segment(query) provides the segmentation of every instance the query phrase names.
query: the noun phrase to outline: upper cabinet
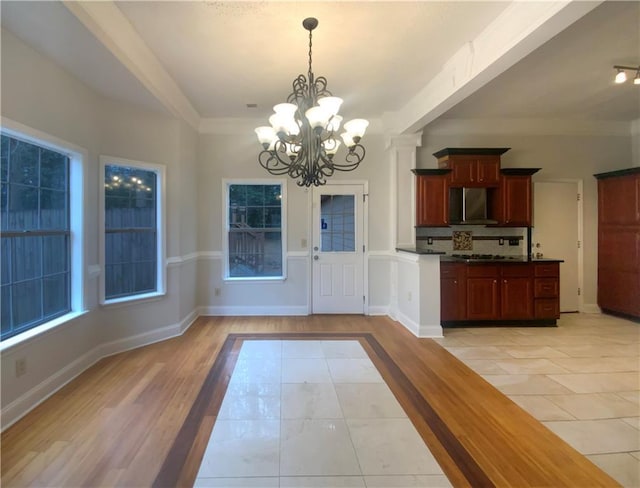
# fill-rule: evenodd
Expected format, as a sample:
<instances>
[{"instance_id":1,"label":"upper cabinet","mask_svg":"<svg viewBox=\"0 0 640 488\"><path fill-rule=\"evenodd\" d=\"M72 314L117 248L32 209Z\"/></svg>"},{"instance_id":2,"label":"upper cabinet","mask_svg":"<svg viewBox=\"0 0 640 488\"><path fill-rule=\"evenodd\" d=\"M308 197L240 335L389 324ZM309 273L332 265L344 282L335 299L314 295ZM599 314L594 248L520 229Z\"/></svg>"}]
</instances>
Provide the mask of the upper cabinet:
<instances>
[{"instance_id":1,"label":"upper cabinet","mask_svg":"<svg viewBox=\"0 0 640 488\"><path fill-rule=\"evenodd\" d=\"M416 169L412 172L416 175L416 226L448 226L449 210L449 185L448 185L450 170L420 170Z\"/></svg>"},{"instance_id":2,"label":"upper cabinet","mask_svg":"<svg viewBox=\"0 0 640 488\"><path fill-rule=\"evenodd\" d=\"M636 225L640 224L640 170L632 167L631 169L599 174L595 175L598 180L599 195L598 202L598 209L599 223L603 225Z\"/></svg>"},{"instance_id":3,"label":"upper cabinet","mask_svg":"<svg viewBox=\"0 0 640 488\"><path fill-rule=\"evenodd\" d=\"M490 207L492 209L493 217L498 221L499 225L508 226L528 227L532 225L532 201L531 176L536 173L539 169L535 168L506 168L501 170L501 179L499 187L492 195L492 199Z\"/></svg>"},{"instance_id":4,"label":"upper cabinet","mask_svg":"<svg viewBox=\"0 0 640 488\"><path fill-rule=\"evenodd\" d=\"M451 173L449 183L451 187L483 187L487 188L498 187L500 182L500 156L510 149L508 148L446 148L433 154L438 160L438 167L441 169L450 169Z\"/></svg>"}]
</instances>

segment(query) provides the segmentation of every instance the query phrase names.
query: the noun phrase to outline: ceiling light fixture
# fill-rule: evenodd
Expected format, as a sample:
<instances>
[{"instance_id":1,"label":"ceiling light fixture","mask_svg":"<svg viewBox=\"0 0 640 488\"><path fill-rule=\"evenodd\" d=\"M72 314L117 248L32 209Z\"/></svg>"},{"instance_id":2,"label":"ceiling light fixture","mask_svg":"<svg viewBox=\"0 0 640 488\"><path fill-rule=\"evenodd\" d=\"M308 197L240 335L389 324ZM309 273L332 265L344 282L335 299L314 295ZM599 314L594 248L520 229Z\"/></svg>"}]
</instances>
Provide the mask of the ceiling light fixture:
<instances>
[{"instance_id":1,"label":"ceiling light fixture","mask_svg":"<svg viewBox=\"0 0 640 488\"><path fill-rule=\"evenodd\" d=\"M332 176L335 171L354 171L365 157L365 148L359 143L369 123L363 119L354 119L344 124L344 132L340 135L347 149L344 162L335 162L334 158L341 143L337 137L342 119L338 112L343 100L333 96L327 88L327 79L321 76L316 78L312 70L312 31L318 26L318 20L314 18L306 18L301 25L309 32L309 57L307 78L301 73L293 82L293 91L288 97L286 102L274 106L274 113L269 119L270 126L257 127L255 131L264 150L258 156L259 164L273 175L287 175L296 180L299 186L319 186L326 183L326 178Z\"/></svg>"},{"instance_id":2,"label":"ceiling light fixture","mask_svg":"<svg viewBox=\"0 0 640 488\"><path fill-rule=\"evenodd\" d=\"M621 84L627 81L627 76L626 71L632 71L636 73L633 83L640 86L640 66L635 67L631 66L626 66L614 65L613 67L617 72L613 81L617 84Z\"/></svg>"}]
</instances>

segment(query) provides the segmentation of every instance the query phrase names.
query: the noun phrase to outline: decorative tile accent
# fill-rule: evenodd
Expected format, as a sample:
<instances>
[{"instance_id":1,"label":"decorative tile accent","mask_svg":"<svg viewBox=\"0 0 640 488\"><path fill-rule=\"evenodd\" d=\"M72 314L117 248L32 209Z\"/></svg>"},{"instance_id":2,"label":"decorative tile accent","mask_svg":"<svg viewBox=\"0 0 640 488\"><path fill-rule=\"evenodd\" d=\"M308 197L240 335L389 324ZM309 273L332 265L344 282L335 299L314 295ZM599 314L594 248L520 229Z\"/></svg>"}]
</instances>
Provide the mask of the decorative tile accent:
<instances>
[{"instance_id":1,"label":"decorative tile accent","mask_svg":"<svg viewBox=\"0 0 640 488\"><path fill-rule=\"evenodd\" d=\"M452 235L453 245L453 251L473 250L472 231L453 231Z\"/></svg>"}]
</instances>

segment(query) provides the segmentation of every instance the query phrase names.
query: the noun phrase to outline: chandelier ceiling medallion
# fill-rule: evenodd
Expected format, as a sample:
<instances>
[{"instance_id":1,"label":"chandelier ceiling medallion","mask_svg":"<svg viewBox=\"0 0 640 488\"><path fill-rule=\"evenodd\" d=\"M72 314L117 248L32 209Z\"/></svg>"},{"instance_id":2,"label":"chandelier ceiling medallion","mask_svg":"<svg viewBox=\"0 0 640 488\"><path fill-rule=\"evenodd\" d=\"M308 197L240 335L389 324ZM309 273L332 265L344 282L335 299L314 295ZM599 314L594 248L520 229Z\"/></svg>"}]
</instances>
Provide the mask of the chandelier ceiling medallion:
<instances>
[{"instance_id":1,"label":"chandelier ceiling medallion","mask_svg":"<svg viewBox=\"0 0 640 488\"><path fill-rule=\"evenodd\" d=\"M357 168L364 158L366 149L359 143L369 123L363 119L354 119L344 123L344 131L340 136L347 149L344 162L335 162L334 158L341 143L338 137L342 118L338 113L343 100L333 96L327 88L327 78L320 76L316 78L312 70L312 31L318 26L318 20L314 18L306 18L301 25L309 32L309 61L307 78L301 73L293 82L293 91L288 97L286 102L274 106L274 113L269 119L270 126L257 127L255 131L264 150L258 156L259 164L273 175L287 175L296 180L299 186L319 186L326 183L326 178L332 176L335 171L351 171Z\"/></svg>"}]
</instances>

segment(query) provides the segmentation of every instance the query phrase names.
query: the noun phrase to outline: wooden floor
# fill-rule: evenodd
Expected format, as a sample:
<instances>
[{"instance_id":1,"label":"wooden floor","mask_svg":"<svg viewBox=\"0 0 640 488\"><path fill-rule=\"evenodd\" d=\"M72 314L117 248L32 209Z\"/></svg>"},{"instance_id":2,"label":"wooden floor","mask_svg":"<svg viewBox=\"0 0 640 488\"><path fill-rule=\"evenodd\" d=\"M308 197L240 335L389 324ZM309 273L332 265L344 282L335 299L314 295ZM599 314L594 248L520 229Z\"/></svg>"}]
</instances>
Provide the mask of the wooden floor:
<instances>
[{"instance_id":1,"label":"wooden floor","mask_svg":"<svg viewBox=\"0 0 640 488\"><path fill-rule=\"evenodd\" d=\"M343 316L311 316L307 317L231 317L201 318L181 337L110 357L99 362L2 434L1 486L147 486L169 484L187 485L195 476L215 419L210 410L195 412L198 399L207 388L206 378L227 378L230 361L216 361L226 342L222 356L228 355L238 343L227 340L247 334L321 333L327 336L344 333L359 335L380 371L454 486L560 487L619 486L617 483L433 341L414 337L400 325L385 317ZM187 449L185 463L175 466L175 452ZM184 434L196 417L199 423L192 437ZM210 384L213 404L223 394ZM213 376L214 364L221 369ZM165 480L181 480L177 484Z\"/></svg>"}]
</instances>

